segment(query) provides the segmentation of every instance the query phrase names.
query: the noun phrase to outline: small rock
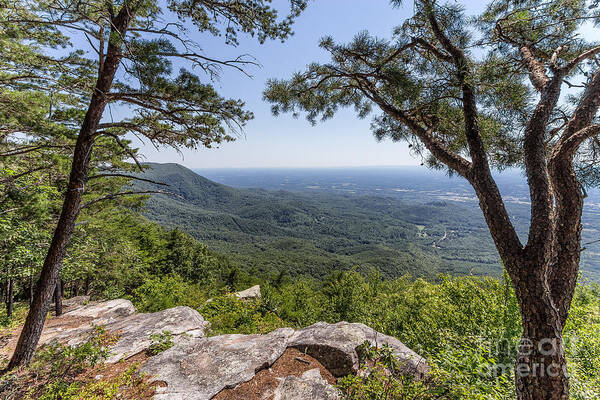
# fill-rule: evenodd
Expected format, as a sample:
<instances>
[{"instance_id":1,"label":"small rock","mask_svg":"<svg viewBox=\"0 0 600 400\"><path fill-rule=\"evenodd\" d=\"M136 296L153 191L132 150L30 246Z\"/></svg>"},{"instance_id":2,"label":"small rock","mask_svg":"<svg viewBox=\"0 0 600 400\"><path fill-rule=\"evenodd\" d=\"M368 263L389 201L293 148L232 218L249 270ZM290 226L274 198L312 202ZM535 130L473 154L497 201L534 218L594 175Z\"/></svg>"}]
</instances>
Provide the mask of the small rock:
<instances>
[{"instance_id":1,"label":"small rock","mask_svg":"<svg viewBox=\"0 0 600 400\"><path fill-rule=\"evenodd\" d=\"M256 285L249 288L239 292L233 293L233 295L239 299L244 300L252 299L256 299L261 297L260 285Z\"/></svg>"},{"instance_id":2,"label":"small rock","mask_svg":"<svg viewBox=\"0 0 600 400\"><path fill-rule=\"evenodd\" d=\"M305 372L301 377L289 376L281 379L280 383L274 392L273 400L337 400L341 398L340 393L322 377L318 368L316 368Z\"/></svg>"}]
</instances>

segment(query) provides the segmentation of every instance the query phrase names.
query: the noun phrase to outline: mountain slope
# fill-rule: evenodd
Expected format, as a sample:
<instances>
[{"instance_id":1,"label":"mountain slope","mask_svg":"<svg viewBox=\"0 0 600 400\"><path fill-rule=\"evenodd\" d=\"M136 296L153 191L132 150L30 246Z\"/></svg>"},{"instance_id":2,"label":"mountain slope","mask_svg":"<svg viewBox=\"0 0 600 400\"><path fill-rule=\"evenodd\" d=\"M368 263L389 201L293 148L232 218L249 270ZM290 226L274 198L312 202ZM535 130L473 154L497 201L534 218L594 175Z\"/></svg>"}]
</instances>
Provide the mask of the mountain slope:
<instances>
[{"instance_id":1,"label":"mountain slope","mask_svg":"<svg viewBox=\"0 0 600 400\"><path fill-rule=\"evenodd\" d=\"M213 182L177 164L150 164L150 168L143 177L170 184L168 189L182 198L154 194L147 202L146 216L168 227L179 227L217 250L231 254L233 261L241 267L266 272L289 271L292 275L303 274L323 276L335 269L346 269L356 265L363 270L375 267L387 276L397 276L407 273L416 276L432 277L442 272L457 274L498 274L500 270L497 256L482 218L471 210L448 202L434 202L427 204L406 204L394 199L385 197L295 193L254 189L237 189ZM137 187L150 190L154 185L140 181Z\"/></svg>"}]
</instances>

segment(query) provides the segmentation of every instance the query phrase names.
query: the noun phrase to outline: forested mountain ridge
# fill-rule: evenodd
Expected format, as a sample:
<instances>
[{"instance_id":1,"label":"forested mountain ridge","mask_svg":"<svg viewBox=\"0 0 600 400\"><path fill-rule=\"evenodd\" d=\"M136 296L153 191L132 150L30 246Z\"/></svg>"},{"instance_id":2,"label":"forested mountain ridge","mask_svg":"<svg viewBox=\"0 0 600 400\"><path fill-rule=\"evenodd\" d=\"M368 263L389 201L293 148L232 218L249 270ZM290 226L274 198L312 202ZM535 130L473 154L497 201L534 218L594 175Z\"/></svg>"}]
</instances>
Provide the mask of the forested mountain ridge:
<instances>
[{"instance_id":1,"label":"forested mountain ridge","mask_svg":"<svg viewBox=\"0 0 600 400\"><path fill-rule=\"evenodd\" d=\"M374 267L389 277L407 274L432 278L441 273L491 275L498 275L501 271L496 254L481 217L466 207L450 202L431 202L423 204L409 204L387 197L339 195L324 193L305 194L257 189L237 189L213 182L177 164L149 164L143 178L169 184L168 190L177 196L154 195L146 202L145 216L167 227L179 227L216 250L227 253L241 268L269 273L285 270L293 274L309 274L320 278L335 269L347 269L355 266L364 271ZM147 190L157 188L152 183L138 182L136 188Z\"/></svg>"}]
</instances>

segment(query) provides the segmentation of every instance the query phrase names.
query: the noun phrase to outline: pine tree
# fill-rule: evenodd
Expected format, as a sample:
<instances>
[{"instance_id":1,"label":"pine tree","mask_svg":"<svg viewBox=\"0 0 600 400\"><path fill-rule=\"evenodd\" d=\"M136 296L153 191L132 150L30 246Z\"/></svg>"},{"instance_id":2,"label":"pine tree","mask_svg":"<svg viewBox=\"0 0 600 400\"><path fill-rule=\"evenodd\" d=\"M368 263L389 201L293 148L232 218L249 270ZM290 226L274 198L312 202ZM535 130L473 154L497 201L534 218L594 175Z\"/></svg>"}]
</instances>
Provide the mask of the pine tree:
<instances>
[{"instance_id":1,"label":"pine tree","mask_svg":"<svg viewBox=\"0 0 600 400\"><path fill-rule=\"evenodd\" d=\"M61 100L59 110L52 107L51 122L40 113L38 118L30 121L27 114L10 130L3 125L0 131L20 135L35 135L45 142L13 147L9 154L31 152L35 148L68 147L71 153L71 164L61 212L44 262L30 309L8 368L12 369L30 361L39 339L65 253L81 210L102 201L134 193L127 190L84 201L84 195L95 178L124 177L116 165L110 165L108 171L90 176L90 164L102 149L121 147L141 168L135 152L125 140L127 134L144 138L157 145L184 147L208 146L234 139L235 135L252 116L241 101L221 97L210 83L204 83L202 78L215 78L221 68L230 67L242 70L255 62L242 56L232 60L220 60L205 55L197 42L187 35L190 30L223 37L227 44L237 45L238 34L251 34L261 42L270 39L285 39L290 35L293 18L306 7L304 0L291 0L291 15L281 20L267 0L213 2L209 1L168 0L165 4L144 0L101 1L3 0L0 15L0 40L9 49L0 56L0 84L3 92L19 91L33 98L40 92L46 93L46 98ZM115 121L110 111L113 106L126 106L129 116ZM76 43L89 43L91 55L77 48ZM75 144L72 148L61 142L62 136L71 137ZM44 136L42 125L55 129ZM9 107L22 107L9 99ZM175 72L175 65L182 67Z\"/></svg>"}]
</instances>

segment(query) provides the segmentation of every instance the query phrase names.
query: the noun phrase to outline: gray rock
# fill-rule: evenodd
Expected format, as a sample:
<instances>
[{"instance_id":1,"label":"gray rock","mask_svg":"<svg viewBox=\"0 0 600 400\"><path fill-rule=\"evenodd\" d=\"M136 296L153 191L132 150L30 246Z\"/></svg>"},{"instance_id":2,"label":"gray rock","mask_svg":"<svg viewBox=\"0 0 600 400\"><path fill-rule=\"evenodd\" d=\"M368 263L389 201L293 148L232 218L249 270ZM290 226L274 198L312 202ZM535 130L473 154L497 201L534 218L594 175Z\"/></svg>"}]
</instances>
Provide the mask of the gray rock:
<instances>
[{"instance_id":1,"label":"gray rock","mask_svg":"<svg viewBox=\"0 0 600 400\"><path fill-rule=\"evenodd\" d=\"M359 365L359 355L356 349L367 340L373 345L379 345L386 344L392 348L395 356L401 367L402 373L411 375L418 379L422 378L429 370L426 360L407 347L397 339L380 333L363 324L357 323L340 322L335 324L330 324L323 322L319 322L306 328L297 331L291 339L289 346L296 348L315 358L329 370L334 376L339 377L357 372Z\"/></svg>"},{"instance_id":2,"label":"gray rock","mask_svg":"<svg viewBox=\"0 0 600 400\"><path fill-rule=\"evenodd\" d=\"M40 345L55 341L61 342L73 346L81 343L88 339L96 326L103 326L107 324L121 319L135 313L135 308L129 300L121 299L117 299L103 302L94 302L78 307L51 320L44 329L39 344Z\"/></svg>"},{"instance_id":3,"label":"gray rock","mask_svg":"<svg viewBox=\"0 0 600 400\"><path fill-rule=\"evenodd\" d=\"M160 334L165 331L169 331L173 336L172 340L176 344L183 340L205 336L204 332L210 325L198 312L189 307L180 306L153 313L144 313L131 315L106 325L107 331L120 334L118 342L110 348L111 354L106 363L113 363L148 349L152 343L151 336L155 334Z\"/></svg>"},{"instance_id":4,"label":"gray rock","mask_svg":"<svg viewBox=\"0 0 600 400\"><path fill-rule=\"evenodd\" d=\"M341 398L339 391L323 379L318 368L305 372L301 377L289 376L281 379L280 383L274 392L273 400L337 400Z\"/></svg>"},{"instance_id":5,"label":"gray rock","mask_svg":"<svg viewBox=\"0 0 600 400\"><path fill-rule=\"evenodd\" d=\"M152 381L163 381L168 385L158 389L154 399L159 400L208 400L224 389L234 387L253 378L255 373L272 365L285 351L289 339L295 332L289 328L282 328L265 335L226 335L207 338L198 338L187 341L183 341L170 349L150 358L142 368L142 372L150 374Z\"/></svg>"}]
</instances>

